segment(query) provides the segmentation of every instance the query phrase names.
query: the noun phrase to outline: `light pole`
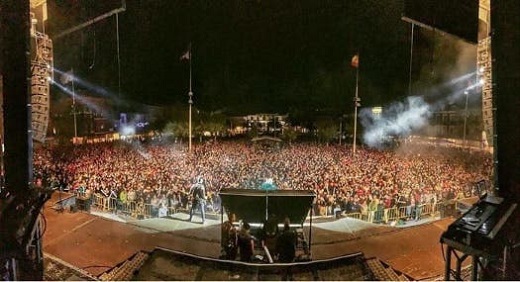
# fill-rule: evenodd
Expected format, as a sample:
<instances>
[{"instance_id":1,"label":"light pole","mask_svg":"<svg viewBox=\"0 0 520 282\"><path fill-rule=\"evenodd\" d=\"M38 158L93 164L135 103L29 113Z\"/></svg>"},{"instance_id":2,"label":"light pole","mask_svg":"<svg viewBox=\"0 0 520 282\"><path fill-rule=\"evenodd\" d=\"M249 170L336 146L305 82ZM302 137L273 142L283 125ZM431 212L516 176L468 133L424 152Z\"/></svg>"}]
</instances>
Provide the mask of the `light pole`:
<instances>
[{"instance_id":1,"label":"light pole","mask_svg":"<svg viewBox=\"0 0 520 282\"><path fill-rule=\"evenodd\" d=\"M74 79L75 80L74 74L74 70L72 67L71 72L71 80L72 98L73 117L74 129L74 138L78 137L77 136L77 121L76 110L75 95Z\"/></svg>"},{"instance_id":2,"label":"light pole","mask_svg":"<svg viewBox=\"0 0 520 282\"><path fill-rule=\"evenodd\" d=\"M189 144L188 151L191 152L192 146L192 107L193 101L192 96L193 98L193 93L191 90L191 66L190 69L190 82L189 101L189 140Z\"/></svg>"},{"instance_id":3,"label":"light pole","mask_svg":"<svg viewBox=\"0 0 520 282\"><path fill-rule=\"evenodd\" d=\"M358 113L358 109L359 103L361 100L359 97L359 91L358 93L359 87L359 67L357 67L356 70L356 84L354 102L354 110L355 108L354 115L354 123L353 142L353 155L357 154L356 153L357 133L357 125Z\"/></svg>"},{"instance_id":4,"label":"light pole","mask_svg":"<svg viewBox=\"0 0 520 282\"><path fill-rule=\"evenodd\" d=\"M192 146L192 106L193 102L192 81L192 58L191 47L191 43L190 43L187 51L180 58L181 61L186 59L189 60L189 94L188 92L189 98L188 102L189 104L189 134L188 151L191 152Z\"/></svg>"},{"instance_id":5,"label":"light pole","mask_svg":"<svg viewBox=\"0 0 520 282\"><path fill-rule=\"evenodd\" d=\"M463 137L463 144L465 148L466 146L466 139L467 127L468 109L468 105L469 91L467 90L464 91L465 97L465 102L464 119Z\"/></svg>"},{"instance_id":6,"label":"light pole","mask_svg":"<svg viewBox=\"0 0 520 282\"><path fill-rule=\"evenodd\" d=\"M343 123L342 121L342 117L340 117L340 121L339 132L339 146L341 146L342 138L342 130L343 132L342 127Z\"/></svg>"}]
</instances>

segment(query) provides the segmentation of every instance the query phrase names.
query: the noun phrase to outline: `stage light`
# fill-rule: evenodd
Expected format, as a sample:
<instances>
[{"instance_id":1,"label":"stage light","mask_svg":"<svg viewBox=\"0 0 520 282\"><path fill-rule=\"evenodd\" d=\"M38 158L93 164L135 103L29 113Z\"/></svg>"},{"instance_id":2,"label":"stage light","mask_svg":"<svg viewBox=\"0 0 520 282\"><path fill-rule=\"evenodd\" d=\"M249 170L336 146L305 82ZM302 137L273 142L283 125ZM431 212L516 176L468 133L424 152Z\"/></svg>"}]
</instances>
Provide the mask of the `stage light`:
<instances>
[{"instance_id":1,"label":"stage light","mask_svg":"<svg viewBox=\"0 0 520 282\"><path fill-rule=\"evenodd\" d=\"M81 95L77 95L65 86L56 81L52 79L51 78L50 83L56 86L66 94L74 98L82 104L94 112L106 117L110 116L110 113L105 110L94 103L90 101Z\"/></svg>"},{"instance_id":2,"label":"stage light","mask_svg":"<svg viewBox=\"0 0 520 282\"><path fill-rule=\"evenodd\" d=\"M134 127L130 126L123 126L121 129L121 134L124 135L134 135L136 131Z\"/></svg>"},{"instance_id":3,"label":"stage light","mask_svg":"<svg viewBox=\"0 0 520 282\"><path fill-rule=\"evenodd\" d=\"M485 81L482 77L479 81L479 85L484 85Z\"/></svg>"},{"instance_id":4,"label":"stage light","mask_svg":"<svg viewBox=\"0 0 520 282\"><path fill-rule=\"evenodd\" d=\"M478 73L479 71L479 75L480 74L484 73L484 69L485 71L484 67L480 67Z\"/></svg>"},{"instance_id":5,"label":"stage light","mask_svg":"<svg viewBox=\"0 0 520 282\"><path fill-rule=\"evenodd\" d=\"M382 113L382 107L378 106L379 107L372 107L372 114L377 115Z\"/></svg>"}]
</instances>

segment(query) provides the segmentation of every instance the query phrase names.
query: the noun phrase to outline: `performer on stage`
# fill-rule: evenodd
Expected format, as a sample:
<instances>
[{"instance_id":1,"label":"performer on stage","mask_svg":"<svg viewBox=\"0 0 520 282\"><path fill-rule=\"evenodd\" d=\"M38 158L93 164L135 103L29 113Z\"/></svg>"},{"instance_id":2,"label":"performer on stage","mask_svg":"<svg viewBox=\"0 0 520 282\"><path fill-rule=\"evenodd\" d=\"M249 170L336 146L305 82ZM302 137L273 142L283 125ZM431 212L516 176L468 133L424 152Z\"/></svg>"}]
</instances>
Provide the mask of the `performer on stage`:
<instances>
[{"instance_id":1,"label":"performer on stage","mask_svg":"<svg viewBox=\"0 0 520 282\"><path fill-rule=\"evenodd\" d=\"M193 214L197 207L199 207L201 212L202 221L203 225L205 221L205 210L206 194L205 189L204 182L203 178L199 176L200 177L197 177L196 181L191 187L189 193L192 203L190 211L190 214L189 221L191 221Z\"/></svg>"}]
</instances>

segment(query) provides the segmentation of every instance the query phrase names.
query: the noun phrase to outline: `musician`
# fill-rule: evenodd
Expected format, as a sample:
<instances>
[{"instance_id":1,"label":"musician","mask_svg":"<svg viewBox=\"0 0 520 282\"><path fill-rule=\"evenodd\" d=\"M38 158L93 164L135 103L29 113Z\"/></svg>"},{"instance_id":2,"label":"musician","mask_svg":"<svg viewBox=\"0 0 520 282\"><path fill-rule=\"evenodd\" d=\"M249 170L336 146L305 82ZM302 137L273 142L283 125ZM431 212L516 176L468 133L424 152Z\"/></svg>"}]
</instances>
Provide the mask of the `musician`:
<instances>
[{"instance_id":1,"label":"musician","mask_svg":"<svg viewBox=\"0 0 520 282\"><path fill-rule=\"evenodd\" d=\"M253 257L254 251L254 239L252 235L250 233L250 224L244 221L242 225L241 229L238 235L238 245L240 256L240 261L245 262L251 262Z\"/></svg>"},{"instance_id":2,"label":"musician","mask_svg":"<svg viewBox=\"0 0 520 282\"><path fill-rule=\"evenodd\" d=\"M205 212L206 194L205 189L204 182L203 178L199 176L200 177L197 177L196 181L191 187L189 193L190 198L191 196L191 201L192 205L191 205L189 221L191 221L194 212L199 206L201 213L202 221L203 225L205 221Z\"/></svg>"},{"instance_id":3,"label":"musician","mask_svg":"<svg viewBox=\"0 0 520 282\"><path fill-rule=\"evenodd\" d=\"M284 228L282 233L278 237L276 244L276 251L278 255L279 262L286 263L293 262L296 256L297 234L292 230L290 228L290 221L287 217L284 222Z\"/></svg>"},{"instance_id":4,"label":"musician","mask_svg":"<svg viewBox=\"0 0 520 282\"><path fill-rule=\"evenodd\" d=\"M275 250L276 240L277 235L278 236L279 232L278 223L278 219L276 215L274 214L270 214L268 218L263 224L261 231L260 229L259 237L262 247L267 247L271 252Z\"/></svg>"},{"instance_id":5,"label":"musician","mask_svg":"<svg viewBox=\"0 0 520 282\"><path fill-rule=\"evenodd\" d=\"M238 232L237 228L233 224L236 220L235 214L231 214L229 219L222 225L221 238L221 245L224 255L223 257L228 260L235 260L238 252Z\"/></svg>"},{"instance_id":6,"label":"musician","mask_svg":"<svg viewBox=\"0 0 520 282\"><path fill-rule=\"evenodd\" d=\"M278 237L276 244L276 252L278 257L278 261L282 263L293 263L296 257L297 235L294 231L290 229L290 221L287 217L284 222L284 229L282 233ZM282 272L282 281L289 281L293 280L292 269L291 267L286 267Z\"/></svg>"}]
</instances>

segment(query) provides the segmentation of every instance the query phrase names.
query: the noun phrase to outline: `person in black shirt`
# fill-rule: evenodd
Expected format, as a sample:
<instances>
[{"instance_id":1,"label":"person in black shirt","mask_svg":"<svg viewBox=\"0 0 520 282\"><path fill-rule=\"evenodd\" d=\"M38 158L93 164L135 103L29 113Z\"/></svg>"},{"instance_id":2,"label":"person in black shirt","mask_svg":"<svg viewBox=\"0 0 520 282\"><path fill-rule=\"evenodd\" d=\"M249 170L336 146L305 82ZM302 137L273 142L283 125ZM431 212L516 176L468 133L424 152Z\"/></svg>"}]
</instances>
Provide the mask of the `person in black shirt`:
<instances>
[{"instance_id":1,"label":"person in black shirt","mask_svg":"<svg viewBox=\"0 0 520 282\"><path fill-rule=\"evenodd\" d=\"M200 177L197 177L196 183L191 186L189 193L192 199L192 205L190 211L189 221L191 221L194 213L197 208L198 207L199 207L201 212L202 221L203 225L205 221L205 212L206 194L205 189L204 182L203 178L199 176Z\"/></svg>"},{"instance_id":2,"label":"person in black shirt","mask_svg":"<svg viewBox=\"0 0 520 282\"><path fill-rule=\"evenodd\" d=\"M296 249L297 239L296 233L290 229L290 222L288 218L286 218L284 223L284 227L283 231L277 240L276 247L279 262L285 263L289 263L294 261L296 253Z\"/></svg>"},{"instance_id":3,"label":"person in black shirt","mask_svg":"<svg viewBox=\"0 0 520 282\"><path fill-rule=\"evenodd\" d=\"M274 252L275 250L276 238L277 237L279 233L278 224L278 219L275 214L271 214L265 222L264 220L263 226L260 232L259 237L260 242L262 247L264 247L264 246L268 248L270 252Z\"/></svg>"},{"instance_id":4,"label":"person in black shirt","mask_svg":"<svg viewBox=\"0 0 520 282\"><path fill-rule=\"evenodd\" d=\"M245 222L244 221L242 227L238 236L238 243L240 255L240 260L244 262L251 262L252 260L253 253L254 249L254 240L250 233L250 227L249 223Z\"/></svg>"}]
</instances>

